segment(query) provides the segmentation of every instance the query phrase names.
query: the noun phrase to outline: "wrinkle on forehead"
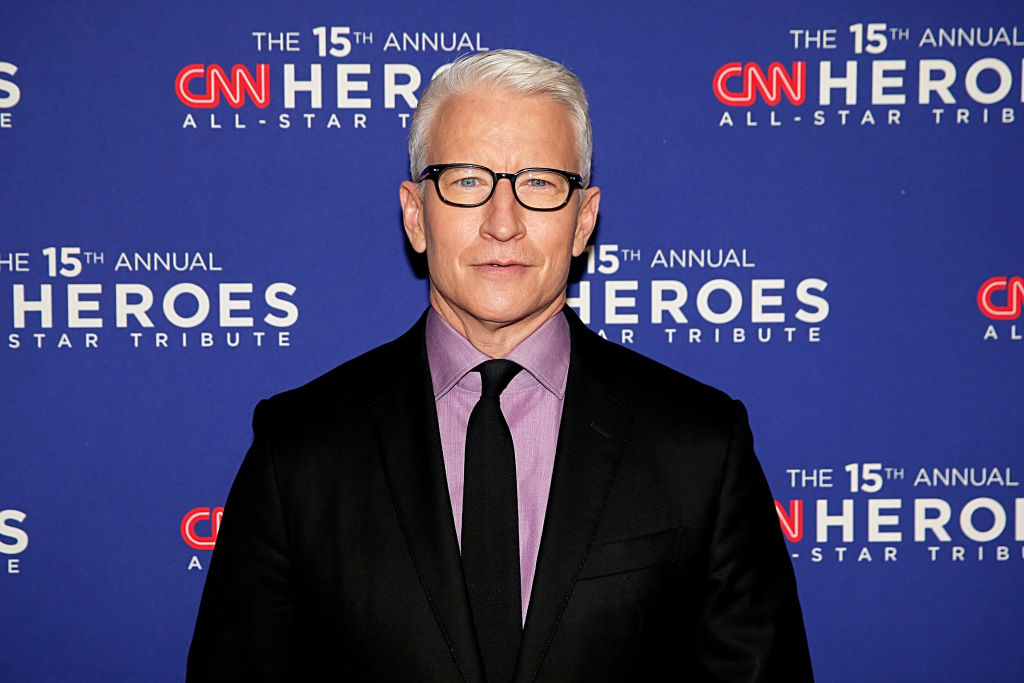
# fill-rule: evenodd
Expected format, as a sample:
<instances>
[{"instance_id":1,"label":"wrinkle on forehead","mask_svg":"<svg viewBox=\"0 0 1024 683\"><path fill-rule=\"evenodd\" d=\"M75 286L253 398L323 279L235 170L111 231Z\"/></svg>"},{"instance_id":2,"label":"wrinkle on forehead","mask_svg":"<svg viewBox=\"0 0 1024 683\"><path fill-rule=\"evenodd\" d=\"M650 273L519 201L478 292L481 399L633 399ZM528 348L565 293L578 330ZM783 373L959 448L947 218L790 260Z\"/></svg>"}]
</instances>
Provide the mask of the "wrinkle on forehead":
<instances>
[{"instance_id":1,"label":"wrinkle on forehead","mask_svg":"<svg viewBox=\"0 0 1024 683\"><path fill-rule=\"evenodd\" d=\"M524 94L497 88L488 88L451 97L443 104L433 122L428 141L428 163L473 163L485 166L496 172L514 172L527 167L546 167L579 172L571 114L564 105L544 95Z\"/></svg>"}]
</instances>

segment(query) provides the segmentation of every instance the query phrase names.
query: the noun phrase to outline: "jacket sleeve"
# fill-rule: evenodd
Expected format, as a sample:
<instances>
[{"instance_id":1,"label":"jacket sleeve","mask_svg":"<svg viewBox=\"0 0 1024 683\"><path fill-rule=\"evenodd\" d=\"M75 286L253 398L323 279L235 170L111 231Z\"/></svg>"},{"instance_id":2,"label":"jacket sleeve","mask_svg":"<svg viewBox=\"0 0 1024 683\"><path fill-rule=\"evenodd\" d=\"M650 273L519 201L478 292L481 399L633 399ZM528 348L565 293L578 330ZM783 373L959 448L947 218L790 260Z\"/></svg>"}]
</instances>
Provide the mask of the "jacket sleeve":
<instances>
[{"instance_id":1,"label":"jacket sleeve","mask_svg":"<svg viewBox=\"0 0 1024 683\"><path fill-rule=\"evenodd\" d=\"M268 403L262 402L256 410L253 422L255 437L229 493L203 593L188 659L187 680L191 682L212 681L233 681L288 680L294 673L292 662L295 610L289 563L288 543L272 445L263 429Z\"/></svg>"},{"instance_id":2,"label":"jacket sleeve","mask_svg":"<svg viewBox=\"0 0 1024 683\"><path fill-rule=\"evenodd\" d=\"M782 536L769 487L753 450L753 441L745 408L736 400L732 435L723 468L710 546L703 603L703 641L699 649L706 670L715 681L776 681L797 682L814 680L792 565Z\"/></svg>"}]
</instances>

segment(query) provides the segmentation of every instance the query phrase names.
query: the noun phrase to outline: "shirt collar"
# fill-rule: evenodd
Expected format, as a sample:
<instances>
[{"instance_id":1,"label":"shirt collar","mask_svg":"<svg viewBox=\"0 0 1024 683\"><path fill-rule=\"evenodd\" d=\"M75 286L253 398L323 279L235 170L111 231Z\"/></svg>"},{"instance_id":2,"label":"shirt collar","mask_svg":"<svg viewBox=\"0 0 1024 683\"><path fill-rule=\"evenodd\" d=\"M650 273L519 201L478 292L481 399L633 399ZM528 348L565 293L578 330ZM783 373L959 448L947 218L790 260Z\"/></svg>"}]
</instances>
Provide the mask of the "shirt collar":
<instances>
[{"instance_id":1,"label":"shirt collar","mask_svg":"<svg viewBox=\"0 0 1024 683\"><path fill-rule=\"evenodd\" d=\"M565 391L570 354L570 336L568 324L563 313L559 312L503 357L520 365L547 390L562 401ZM433 391L435 400L439 399L461 381L464 376L480 363L491 358L477 349L431 308L428 313L426 324L426 344Z\"/></svg>"}]
</instances>

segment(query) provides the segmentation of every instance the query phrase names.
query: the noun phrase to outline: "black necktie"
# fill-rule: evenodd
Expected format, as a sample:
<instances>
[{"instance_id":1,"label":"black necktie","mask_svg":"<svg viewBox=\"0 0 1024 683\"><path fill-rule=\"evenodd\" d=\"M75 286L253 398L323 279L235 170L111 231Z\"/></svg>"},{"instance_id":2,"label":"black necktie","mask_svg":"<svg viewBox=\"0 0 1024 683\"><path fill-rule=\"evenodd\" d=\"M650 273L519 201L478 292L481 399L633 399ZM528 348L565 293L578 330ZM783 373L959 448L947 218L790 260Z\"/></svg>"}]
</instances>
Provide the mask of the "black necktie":
<instances>
[{"instance_id":1,"label":"black necktie","mask_svg":"<svg viewBox=\"0 0 1024 683\"><path fill-rule=\"evenodd\" d=\"M512 680L521 637L521 598L515 453L511 434L500 408L499 395L522 368L513 362L499 359L487 361L474 368L482 377L482 393L469 418L466 437L462 523L462 562L475 625L487 679L491 683L506 683Z\"/></svg>"}]
</instances>

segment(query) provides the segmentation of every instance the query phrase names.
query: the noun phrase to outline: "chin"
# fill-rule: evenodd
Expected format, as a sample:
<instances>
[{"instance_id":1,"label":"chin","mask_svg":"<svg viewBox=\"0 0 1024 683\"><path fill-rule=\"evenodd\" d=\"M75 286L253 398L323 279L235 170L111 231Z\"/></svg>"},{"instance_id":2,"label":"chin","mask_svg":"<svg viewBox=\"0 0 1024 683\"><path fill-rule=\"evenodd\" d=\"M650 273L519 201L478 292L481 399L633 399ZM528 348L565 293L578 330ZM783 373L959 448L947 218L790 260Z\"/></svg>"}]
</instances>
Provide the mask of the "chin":
<instances>
[{"instance_id":1,"label":"chin","mask_svg":"<svg viewBox=\"0 0 1024 683\"><path fill-rule=\"evenodd\" d=\"M544 303L517 301L512 302L492 301L475 308L479 315L473 314L480 319L498 323L515 323L536 316L546 316L551 312L557 312L558 308L550 312L553 302Z\"/></svg>"},{"instance_id":2,"label":"chin","mask_svg":"<svg viewBox=\"0 0 1024 683\"><path fill-rule=\"evenodd\" d=\"M472 314L479 320L495 323L513 323L523 319L530 314L514 307L488 306L479 309Z\"/></svg>"}]
</instances>

